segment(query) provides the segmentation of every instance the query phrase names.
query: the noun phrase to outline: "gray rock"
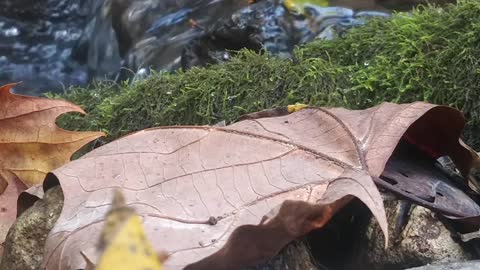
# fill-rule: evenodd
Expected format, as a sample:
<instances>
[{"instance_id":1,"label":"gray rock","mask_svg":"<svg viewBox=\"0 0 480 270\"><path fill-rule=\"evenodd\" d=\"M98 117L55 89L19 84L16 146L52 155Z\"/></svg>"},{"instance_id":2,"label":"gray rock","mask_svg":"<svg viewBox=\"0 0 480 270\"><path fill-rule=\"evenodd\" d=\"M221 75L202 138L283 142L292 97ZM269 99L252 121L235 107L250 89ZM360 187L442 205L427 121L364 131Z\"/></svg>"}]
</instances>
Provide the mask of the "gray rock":
<instances>
[{"instance_id":1,"label":"gray rock","mask_svg":"<svg viewBox=\"0 0 480 270\"><path fill-rule=\"evenodd\" d=\"M48 234L53 227L61 212L63 205L63 193L60 186L57 185L46 191L43 199L38 200L34 205L26 210L16 221L9 231L6 238L4 249L3 257L0 263L0 270L33 270L40 269L43 257L43 249Z\"/></svg>"},{"instance_id":2,"label":"gray rock","mask_svg":"<svg viewBox=\"0 0 480 270\"><path fill-rule=\"evenodd\" d=\"M386 201L385 204L389 226L389 232L390 236L388 249L384 249L384 239L377 223L373 220L369 224L358 249L358 253L353 260L353 265L362 265L366 269L402 269L430 264L431 263L446 263L473 260L473 256L462 244L457 242L451 237L451 233L445 225L438 219L436 214L429 210L421 206L413 205L409 212L409 217L406 221L402 230L397 230L398 221L402 219L401 214L401 201ZM352 269L357 269L352 266Z\"/></svg>"},{"instance_id":3,"label":"gray rock","mask_svg":"<svg viewBox=\"0 0 480 270\"><path fill-rule=\"evenodd\" d=\"M427 266L425 266L407 269L408 270L479 270L480 268L480 261L470 261L468 262L457 262L445 264L425 265Z\"/></svg>"},{"instance_id":4,"label":"gray rock","mask_svg":"<svg viewBox=\"0 0 480 270\"><path fill-rule=\"evenodd\" d=\"M283 269L294 270L318 270L322 268L317 267L316 263L311 254L309 246L306 240L298 240L286 246L278 255L271 259L267 261L256 266L250 267L242 270L279 270Z\"/></svg>"}]
</instances>

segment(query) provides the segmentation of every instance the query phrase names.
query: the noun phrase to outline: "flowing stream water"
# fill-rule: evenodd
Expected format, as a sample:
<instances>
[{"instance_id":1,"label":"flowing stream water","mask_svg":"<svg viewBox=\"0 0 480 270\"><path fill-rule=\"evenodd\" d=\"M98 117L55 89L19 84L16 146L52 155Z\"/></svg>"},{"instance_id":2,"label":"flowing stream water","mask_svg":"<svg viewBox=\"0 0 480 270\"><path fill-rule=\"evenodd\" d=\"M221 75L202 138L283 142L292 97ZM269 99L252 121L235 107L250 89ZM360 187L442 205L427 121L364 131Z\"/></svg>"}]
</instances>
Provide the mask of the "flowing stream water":
<instances>
[{"instance_id":1,"label":"flowing stream water","mask_svg":"<svg viewBox=\"0 0 480 270\"><path fill-rule=\"evenodd\" d=\"M249 4L247 0L1 0L0 5L0 85L13 82L23 82L15 87L14 91L22 94L38 95L48 91L62 91L71 85L86 86L93 80L118 80L129 78L143 68L153 68L159 70L173 70L180 67L182 52L195 39L205 34L205 29L220 21L225 20ZM331 4L371 10L386 10L373 0L332 0ZM267 29L263 36L272 35L275 27L268 28L271 19L262 21L262 29ZM378 1L389 5L395 5L394 0ZM240 13L262 16L262 12L247 12ZM280 16L277 9L270 8L273 16ZM338 9L339 16L343 18L346 9ZM348 14L347 23L353 23ZM270 46L281 46L274 42Z\"/></svg>"}]
</instances>

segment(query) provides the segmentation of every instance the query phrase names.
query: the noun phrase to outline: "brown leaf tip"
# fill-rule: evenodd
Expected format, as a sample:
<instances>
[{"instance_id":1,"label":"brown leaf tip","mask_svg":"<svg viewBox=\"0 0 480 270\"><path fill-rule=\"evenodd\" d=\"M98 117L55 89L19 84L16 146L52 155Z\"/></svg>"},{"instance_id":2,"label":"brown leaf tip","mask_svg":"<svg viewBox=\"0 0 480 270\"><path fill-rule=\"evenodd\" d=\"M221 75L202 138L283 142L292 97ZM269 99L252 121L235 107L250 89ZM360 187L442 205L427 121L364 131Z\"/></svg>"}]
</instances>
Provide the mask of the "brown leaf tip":
<instances>
[{"instance_id":1,"label":"brown leaf tip","mask_svg":"<svg viewBox=\"0 0 480 270\"><path fill-rule=\"evenodd\" d=\"M17 82L19 83L12 83L1 86L0 87L0 91L5 91L10 92L10 89L20 83L22 82Z\"/></svg>"}]
</instances>

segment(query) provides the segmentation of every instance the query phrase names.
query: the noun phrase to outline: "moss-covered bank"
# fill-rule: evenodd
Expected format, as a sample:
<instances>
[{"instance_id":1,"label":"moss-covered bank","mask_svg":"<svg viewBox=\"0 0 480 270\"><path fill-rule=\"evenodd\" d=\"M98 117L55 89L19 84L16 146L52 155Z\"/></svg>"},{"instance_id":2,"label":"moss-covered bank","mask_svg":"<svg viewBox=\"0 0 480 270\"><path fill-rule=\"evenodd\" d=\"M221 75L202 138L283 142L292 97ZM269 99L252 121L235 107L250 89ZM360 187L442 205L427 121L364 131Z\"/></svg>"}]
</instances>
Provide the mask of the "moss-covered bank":
<instances>
[{"instance_id":1,"label":"moss-covered bank","mask_svg":"<svg viewBox=\"0 0 480 270\"><path fill-rule=\"evenodd\" d=\"M420 7L411 14L403 13L396 14L392 20L373 20L366 26L352 30L343 38L328 42L322 41L311 43L297 50L293 60L281 60L245 50L230 62L205 68L197 68L174 74L157 74L146 80L131 86L115 86L104 84L92 89L72 89L63 97L81 105L89 112L89 116L83 119L62 118L61 122L65 127L73 129L100 129L109 132L109 140L128 132L159 125L194 124L211 124L223 120L235 120L239 115L269 107L299 102L315 105L342 106L353 108L365 108L383 101L408 102L419 100L454 106L464 111L469 121L470 135L480 122L480 68L480 1L470 0L460 0L458 4L442 8Z\"/></svg>"}]
</instances>

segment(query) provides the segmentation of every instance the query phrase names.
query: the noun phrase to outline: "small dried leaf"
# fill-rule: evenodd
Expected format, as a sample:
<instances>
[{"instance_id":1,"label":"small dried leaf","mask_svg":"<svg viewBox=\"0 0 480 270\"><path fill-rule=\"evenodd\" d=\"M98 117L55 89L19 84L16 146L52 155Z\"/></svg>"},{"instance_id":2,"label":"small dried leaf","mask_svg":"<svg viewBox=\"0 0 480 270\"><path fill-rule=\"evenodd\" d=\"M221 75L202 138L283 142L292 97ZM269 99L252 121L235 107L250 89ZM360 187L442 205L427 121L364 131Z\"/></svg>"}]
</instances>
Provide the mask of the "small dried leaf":
<instances>
[{"instance_id":1,"label":"small dried leaf","mask_svg":"<svg viewBox=\"0 0 480 270\"><path fill-rule=\"evenodd\" d=\"M462 218L476 216L480 216L480 206L464 192L466 187L466 183L462 184L463 189L459 187L459 183L453 183L449 177L435 165L435 159L429 157L415 147L405 142L401 142L388 162L384 171L381 177L383 187L411 201L442 214L450 218Z\"/></svg>"}]
</instances>

